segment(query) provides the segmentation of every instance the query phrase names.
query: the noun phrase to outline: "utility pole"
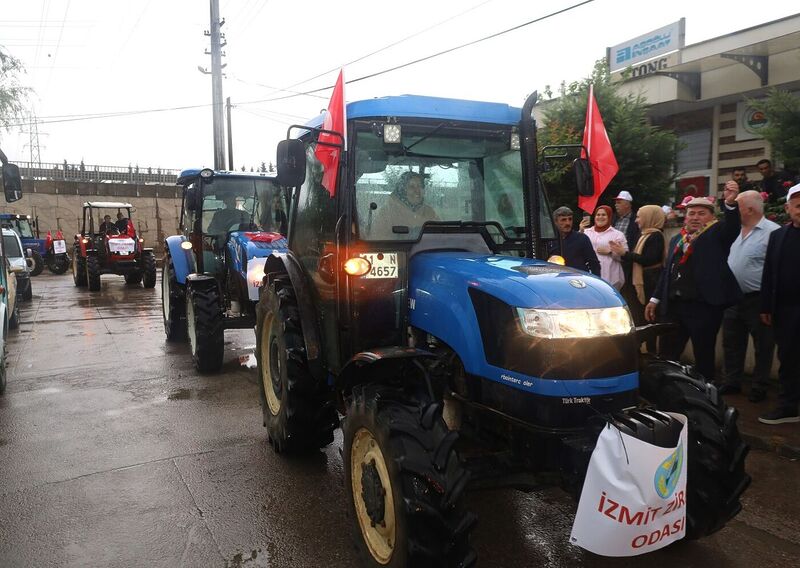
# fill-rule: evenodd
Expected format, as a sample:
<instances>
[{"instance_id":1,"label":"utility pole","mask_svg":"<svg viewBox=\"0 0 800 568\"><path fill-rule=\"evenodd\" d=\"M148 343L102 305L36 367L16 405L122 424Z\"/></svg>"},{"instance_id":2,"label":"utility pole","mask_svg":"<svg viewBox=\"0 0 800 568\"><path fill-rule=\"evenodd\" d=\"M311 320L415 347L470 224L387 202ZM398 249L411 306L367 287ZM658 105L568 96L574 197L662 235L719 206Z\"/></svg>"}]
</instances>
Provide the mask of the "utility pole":
<instances>
[{"instance_id":1,"label":"utility pole","mask_svg":"<svg viewBox=\"0 0 800 568\"><path fill-rule=\"evenodd\" d=\"M228 151L228 171L235 171L235 168L233 158L232 127L231 114L231 110L232 106L230 101L230 97L226 97L227 125Z\"/></svg>"},{"instance_id":2,"label":"utility pole","mask_svg":"<svg viewBox=\"0 0 800 568\"><path fill-rule=\"evenodd\" d=\"M213 134L214 150L214 169L220 170L225 168L224 143L224 125L222 79L222 69L226 66L221 63L221 58L225 55L221 50L227 43L223 41L225 36L219 32L224 22L219 20L219 0L210 0L210 31L205 32L205 36L210 36L211 46L205 53L211 55L212 101ZM197 66L199 70L205 74L210 73L201 66Z\"/></svg>"}]
</instances>

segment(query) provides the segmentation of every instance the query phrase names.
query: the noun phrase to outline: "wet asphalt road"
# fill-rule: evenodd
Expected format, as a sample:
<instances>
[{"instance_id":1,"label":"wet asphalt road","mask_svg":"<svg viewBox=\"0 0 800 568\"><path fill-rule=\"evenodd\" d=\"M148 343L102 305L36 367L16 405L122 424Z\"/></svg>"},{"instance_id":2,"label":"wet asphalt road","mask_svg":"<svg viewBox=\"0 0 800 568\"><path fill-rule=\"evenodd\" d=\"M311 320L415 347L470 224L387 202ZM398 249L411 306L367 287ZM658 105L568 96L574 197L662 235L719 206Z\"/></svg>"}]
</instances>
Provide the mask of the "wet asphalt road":
<instances>
[{"instance_id":1,"label":"wet asphalt road","mask_svg":"<svg viewBox=\"0 0 800 568\"><path fill-rule=\"evenodd\" d=\"M201 376L194 371L187 346L165 343L161 318L160 289L127 288L121 277L103 276L102 292L92 293L74 288L70 276L41 275L33 280L34 300L23 307L21 328L12 334L9 349L9 385L0 402L0 566L198 566L349 567L357 564L344 507L341 436L325 451L300 460L277 457L266 443L258 400L256 371L242 366L238 358L252 353L255 341L251 331L231 331L226 334L226 362L221 375ZM506 490L486 490L469 495L468 505L480 518L473 540L481 566L715 567L794 566L800 563L800 464L763 452L752 452L747 466L755 481L746 495L744 511L725 529L703 541L678 544L647 556L628 560L600 558L567 544L575 505L558 491L535 495Z\"/></svg>"}]
</instances>

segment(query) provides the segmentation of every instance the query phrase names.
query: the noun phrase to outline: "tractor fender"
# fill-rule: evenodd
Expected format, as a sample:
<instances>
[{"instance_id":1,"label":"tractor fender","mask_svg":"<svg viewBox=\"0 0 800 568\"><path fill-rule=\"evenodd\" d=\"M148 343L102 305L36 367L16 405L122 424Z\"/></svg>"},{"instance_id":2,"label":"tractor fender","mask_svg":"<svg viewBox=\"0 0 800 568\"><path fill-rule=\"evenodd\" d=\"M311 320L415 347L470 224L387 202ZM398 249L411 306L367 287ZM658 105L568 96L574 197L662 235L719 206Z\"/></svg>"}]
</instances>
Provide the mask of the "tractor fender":
<instances>
[{"instance_id":1,"label":"tractor fender","mask_svg":"<svg viewBox=\"0 0 800 568\"><path fill-rule=\"evenodd\" d=\"M216 278L210 275L193 273L186 275L185 280L187 284L195 288L218 287L218 282Z\"/></svg>"},{"instance_id":2,"label":"tractor fender","mask_svg":"<svg viewBox=\"0 0 800 568\"><path fill-rule=\"evenodd\" d=\"M183 235L175 235L165 238L165 246L172 260L174 273L177 283L185 286L188 275L197 272L197 264L192 249L186 250L181 247L182 242L189 242L187 238Z\"/></svg>"},{"instance_id":3,"label":"tractor fender","mask_svg":"<svg viewBox=\"0 0 800 568\"><path fill-rule=\"evenodd\" d=\"M412 347L392 346L377 348L373 350L360 352L353 356L344 366L336 379L336 389L347 394L356 385L366 382L378 382L374 377L379 376L390 378L398 376L394 371L402 365L409 363L414 359L434 359L438 356L429 351Z\"/></svg>"},{"instance_id":4,"label":"tractor fender","mask_svg":"<svg viewBox=\"0 0 800 568\"><path fill-rule=\"evenodd\" d=\"M288 275L296 296L308 363L313 376L318 380L325 376L322 360L322 352L317 311L305 276L296 258L289 250L285 252L275 252L267 258L264 268L263 288L267 291L276 275L283 274Z\"/></svg>"}]
</instances>

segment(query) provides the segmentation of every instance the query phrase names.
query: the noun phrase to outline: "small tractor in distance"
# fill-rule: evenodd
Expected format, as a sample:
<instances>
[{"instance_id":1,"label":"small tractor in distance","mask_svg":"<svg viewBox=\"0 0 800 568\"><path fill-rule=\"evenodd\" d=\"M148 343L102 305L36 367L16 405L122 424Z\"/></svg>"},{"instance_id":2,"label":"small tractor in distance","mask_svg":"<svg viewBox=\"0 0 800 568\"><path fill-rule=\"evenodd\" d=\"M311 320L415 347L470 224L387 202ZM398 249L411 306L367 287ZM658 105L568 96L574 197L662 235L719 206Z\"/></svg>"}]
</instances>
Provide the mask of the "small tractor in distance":
<instances>
[{"instance_id":1,"label":"small tractor in distance","mask_svg":"<svg viewBox=\"0 0 800 568\"><path fill-rule=\"evenodd\" d=\"M126 284L135 285L143 284L145 288L153 288L156 283L157 273L155 257L152 248L144 248L144 239L137 235L131 216L133 206L129 203L115 202L86 202L83 206L83 219L81 232L76 234L73 246L72 266L73 280L76 287L87 287L91 291L101 290L101 274L114 274L124 276Z\"/></svg>"},{"instance_id":2,"label":"small tractor in distance","mask_svg":"<svg viewBox=\"0 0 800 568\"><path fill-rule=\"evenodd\" d=\"M218 372L224 361L224 329L253 329L256 318L255 306L262 281L265 259L276 249L285 249L285 205L282 201L282 193L273 176L201 169L189 169L180 173L176 184L183 187L182 208L178 234L167 237L165 244L166 254L162 271L162 306L166 338L171 341L189 340L192 356L198 371L206 373Z\"/></svg>"},{"instance_id":3,"label":"small tractor in distance","mask_svg":"<svg viewBox=\"0 0 800 568\"><path fill-rule=\"evenodd\" d=\"M676 412L688 416L686 538L699 538L717 531L740 511L740 497L751 481L743 468L747 449L737 430L735 409L727 407L715 388L688 367L639 353L642 336L659 328L635 329L627 305L612 286L597 277L544 260L546 240L556 237L539 171L532 95L521 109L502 104L404 95L348 103L346 134L322 130L323 115L290 130L300 134L277 145L278 183L291 192L286 250L276 250L267 260L257 310L256 349L264 424L273 450L282 453L314 451L333 442L335 429L341 425L347 505L363 562L369 566L472 566L477 561L468 539L476 518L464 508L464 493L469 487L503 484L532 489L555 485L578 497L601 428L609 422L646 443L677 447ZM338 146L341 154L334 196L322 185L324 167L317 157L319 145ZM579 190L588 186L586 163L574 168Z\"/></svg>"}]
</instances>

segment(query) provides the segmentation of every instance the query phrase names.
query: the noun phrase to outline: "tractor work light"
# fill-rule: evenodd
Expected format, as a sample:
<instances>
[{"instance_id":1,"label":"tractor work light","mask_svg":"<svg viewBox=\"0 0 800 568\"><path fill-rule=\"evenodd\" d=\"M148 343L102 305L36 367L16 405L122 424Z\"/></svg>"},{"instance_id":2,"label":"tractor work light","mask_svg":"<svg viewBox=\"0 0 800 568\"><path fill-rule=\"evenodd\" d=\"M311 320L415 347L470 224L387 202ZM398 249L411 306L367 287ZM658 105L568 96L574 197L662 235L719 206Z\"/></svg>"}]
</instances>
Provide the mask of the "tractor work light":
<instances>
[{"instance_id":1,"label":"tractor work light","mask_svg":"<svg viewBox=\"0 0 800 568\"><path fill-rule=\"evenodd\" d=\"M402 127L398 124L383 124L383 137L384 143L391 144L400 144L402 139Z\"/></svg>"},{"instance_id":2,"label":"tractor work light","mask_svg":"<svg viewBox=\"0 0 800 568\"><path fill-rule=\"evenodd\" d=\"M519 133L513 132L510 137L510 149L513 150L519 150L521 146L520 145L520 138Z\"/></svg>"},{"instance_id":3,"label":"tractor work light","mask_svg":"<svg viewBox=\"0 0 800 568\"><path fill-rule=\"evenodd\" d=\"M211 178L213 175L213 170L209 168L205 168L200 171L200 177L206 179Z\"/></svg>"},{"instance_id":4,"label":"tractor work light","mask_svg":"<svg viewBox=\"0 0 800 568\"><path fill-rule=\"evenodd\" d=\"M192 243L189 241L183 241L180 246L181 246L182 249L187 250L191 250L192 248Z\"/></svg>"},{"instance_id":5,"label":"tractor work light","mask_svg":"<svg viewBox=\"0 0 800 568\"><path fill-rule=\"evenodd\" d=\"M565 260L562 256L558 255L553 255L548 258L547 262L560 265L563 266L565 265Z\"/></svg>"},{"instance_id":6,"label":"tractor work light","mask_svg":"<svg viewBox=\"0 0 800 568\"><path fill-rule=\"evenodd\" d=\"M354 257L347 260L344 264L344 270L348 275L355 276L362 276L369 273L372 267L370 262L366 259L361 257Z\"/></svg>"},{"instance_id":7,"label":"tractor work light","mask_svg":"<svg viewBox=\"0 0 800 568\"><path fill-rule=\"evenodd\" d=\"M522 328L528 334L535 337L552 339L571 338L585 338L624 335L633 331L633 323L627 307L617 307L598 309L586 309L548 310L517 308Z\"/></svg>"}]
</instances>

